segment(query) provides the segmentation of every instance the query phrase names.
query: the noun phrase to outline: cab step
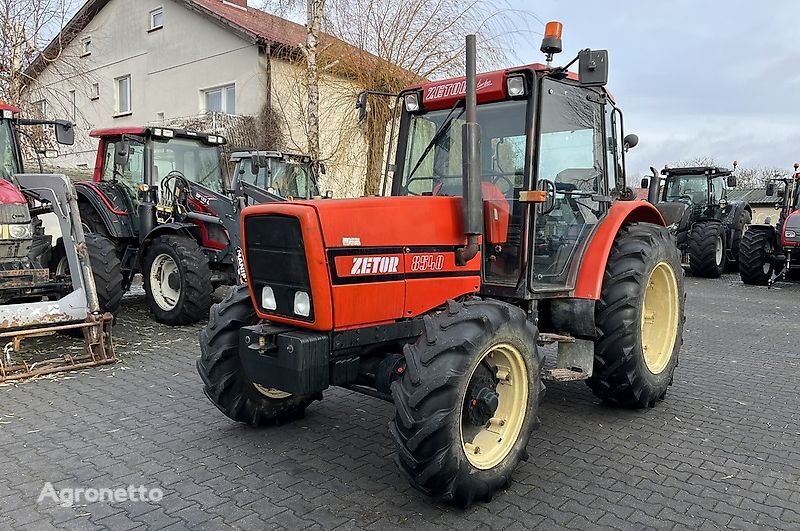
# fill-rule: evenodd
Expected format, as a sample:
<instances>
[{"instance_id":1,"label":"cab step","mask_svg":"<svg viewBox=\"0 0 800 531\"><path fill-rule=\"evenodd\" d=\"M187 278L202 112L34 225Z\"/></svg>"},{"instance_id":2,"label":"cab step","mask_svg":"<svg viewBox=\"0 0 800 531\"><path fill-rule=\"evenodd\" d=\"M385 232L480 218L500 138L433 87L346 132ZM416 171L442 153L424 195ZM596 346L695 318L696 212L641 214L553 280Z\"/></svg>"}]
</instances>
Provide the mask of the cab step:
<instances>
[{"instance_id":1,"label":"cab step","mask_svg":"<svg viewBox=\"0 0 800 531\"><path fill-rule=\"evenodd\" d=\"M542 346L558 343L558 353L556 367L544 368L541 373L542 379L553 381L574 381L585 380L591 377L594 363L594 341L576 338L571 336L554 333L540 333L537 343Z\"/></svg>"},{"instance_id":2,"label":"cab step","mask_svg":"<svg viewBox=\"0 0 800 531\"><path fill-rule=\"evenodd\" d=\"M551 369L545 369L541 375L542 379L550 381L558 381L562 382L586 380L591 376L589 374L580 370L566 368L555 368Z\"/></svg>"}]
</instances>

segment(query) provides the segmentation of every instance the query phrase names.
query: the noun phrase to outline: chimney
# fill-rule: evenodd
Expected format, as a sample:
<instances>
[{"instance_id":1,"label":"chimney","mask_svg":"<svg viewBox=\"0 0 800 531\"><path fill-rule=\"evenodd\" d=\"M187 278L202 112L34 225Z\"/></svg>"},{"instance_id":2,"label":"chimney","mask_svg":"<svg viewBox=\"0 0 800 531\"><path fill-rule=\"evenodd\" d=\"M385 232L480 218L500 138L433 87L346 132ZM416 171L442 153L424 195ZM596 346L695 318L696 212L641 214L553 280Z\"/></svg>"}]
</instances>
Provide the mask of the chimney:
<instances>
[{"instance_id":1,"label":"chimney","mask_svg":"<svg viewBox=\"0 0 800 531\"><path fill-rule=\"evenodd\" d=\"M222 3L225 4L231 5L242 9L247 9L247 0L222 0Z\"/></svg>"}]
</instances>

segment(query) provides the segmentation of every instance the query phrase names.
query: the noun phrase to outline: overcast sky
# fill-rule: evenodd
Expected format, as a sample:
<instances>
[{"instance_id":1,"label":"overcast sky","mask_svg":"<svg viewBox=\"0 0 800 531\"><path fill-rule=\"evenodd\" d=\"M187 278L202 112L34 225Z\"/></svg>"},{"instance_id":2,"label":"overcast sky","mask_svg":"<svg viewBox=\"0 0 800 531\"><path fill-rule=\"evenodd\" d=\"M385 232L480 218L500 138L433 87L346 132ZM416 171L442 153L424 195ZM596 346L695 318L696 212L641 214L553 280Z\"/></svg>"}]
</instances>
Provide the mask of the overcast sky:
<instances>
[{"instance_id":1,"label":"overcast sky","mask_svg":"<svg viewBox=\"0 0 800 531\"><path fill-rule=\"evenodd\" d=\"M583 0L510 0L515 6L532 11L543 21L557 19L564 23L564 51L555 62L567 62L582 48L608 49L610 69L609 88L624 112L626 132L636 132L641 143L628 154L629 173L648 173L648 168L698 156L711 156L727 166L735 159L743 166L775 166L788 168L800 158L800 41L796 35L800 17L800 1L693 0L602 2ZM529 51L518 50L519 57L527 62L540 61L540 36L533 36Z\"/></svg>"}]
</instances>

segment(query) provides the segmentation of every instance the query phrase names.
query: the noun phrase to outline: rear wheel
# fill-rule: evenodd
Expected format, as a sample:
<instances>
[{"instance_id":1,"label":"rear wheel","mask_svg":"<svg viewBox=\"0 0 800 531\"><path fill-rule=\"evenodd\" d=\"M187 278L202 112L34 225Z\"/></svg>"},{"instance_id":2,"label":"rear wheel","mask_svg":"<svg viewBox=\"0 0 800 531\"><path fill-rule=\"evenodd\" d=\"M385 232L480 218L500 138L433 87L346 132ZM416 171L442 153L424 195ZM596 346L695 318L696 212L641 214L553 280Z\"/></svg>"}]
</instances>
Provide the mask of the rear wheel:
<instances>
[{"instance_id":1,"label":"rear wheel","mask_svg":"<svg viewBox=\"0 0 800 531\"><path fill-rule=\"evenodd\" d=\"M719 278L724 271L726 263L726 240L724 227L720 222L711 221L697 223L692 227L689 237L688 249L690 261L690 270L694 276L709 278Z\"/></svg>"},{"instance_id":2,"label":"rear wheel","mask_svg":"<svg viewBox=\"0 0 800 531\"><path fill-rule=\"evenodd\" d=\"M752 216L749 210L742 210L738 217L737 221L734 227L733 236L731 246L731 253L737 263L738 262L739 252L744 234L746 233L752 220Z\"/></svg>"},{"instance_id":3,"label":"rear wheel","mask_svg":"<svg viewBox=\"0 0 800 531\"><path fill-rule=\"evenodd\" d=\"M536 347L537 330L521 309L496 301L469 301L463 304L450 301L442 312L424 318L425 330L417 342L404 348L406 367L401 379L392 383L392 394L396 408L396 416L389 428L398 450L397 463L413 486L438 499L466 507L476 500L490 500L495 492L510 485L513 472L520 460L527 459L526 447L533 429L538 426L537 412L542 385L539 376L541 360Z\"/></svg>"},{"instance_id":4,"label":"rear wheel","mask_svg":"<svg viewBox=\"0 0 800 531\"><path fill-rule=\"evenodd\" d=\"M124 293L122 276L119 262L114 245L110 240L98 234L86 233L85 239L99 302L100 310L115 315L119 312ZM58 244L53 248L50 269L56 278L63 279L71 283L70 270L63 242L59 240Z\"/></svg>"},{"instance_id":5,"label":"rear wheel","mask_svg":"<svg viewBox=\"0 0 800 531\"><path fill-rule=\"evenodd\" d=\"M238 350L239 329L244 326L254 325L259 321L252 305L247 286L235 286L223 301L212 306L208 323L200 335L201 356L197 363L197 369L204 382L204 392L211 402L230 419L257 427L284 422L302 415L307 407L316 399L320 399L322 394L297 396L278 390L264 387L250 381L244 372L240 362Z\"/></svg>"},{"instance_id":6,"label":"rear wheel","mask_svg":"<svg viewBox=\"0 0 800 531\"><path fill-rule=\"evenodd\" d=\"M196 322L207 317L213 291L208 260L201 248L194 239L186 236L171 234L156 238L147 249L144 262L143 277L148 306L158 322L170 325L182 325Z\"/></svg>"},{"instance_id":7,"label":"rear wheel","mask_svg":"<svg viewBox=\"0 0 800 531\"><path fill-rule=\"evenodd\" d=\"M739 251L739 270L741 279L745 284L756 285L767 285L774 274L774 265L772 259L774 252L774 233L770 230L752 228L743 235Z\"/></svg>"},{"instance_id":8,"label":"rear wheel","mask_svg":"<svg viewBox=\"0 0 800 531\"><path fill-rule=\"evenodd\" d=\"M616 238L607 262L601 296L597 303L595 320L601 335L595 344L593 375L586 381L594 394L610 404L626 407L653 407L658 399L663 399L672 380L681 345L684 317L684 297L683 274L677 249L666 228L644 223L636 223L623 228Z\"/></svg>"}]
</instances>

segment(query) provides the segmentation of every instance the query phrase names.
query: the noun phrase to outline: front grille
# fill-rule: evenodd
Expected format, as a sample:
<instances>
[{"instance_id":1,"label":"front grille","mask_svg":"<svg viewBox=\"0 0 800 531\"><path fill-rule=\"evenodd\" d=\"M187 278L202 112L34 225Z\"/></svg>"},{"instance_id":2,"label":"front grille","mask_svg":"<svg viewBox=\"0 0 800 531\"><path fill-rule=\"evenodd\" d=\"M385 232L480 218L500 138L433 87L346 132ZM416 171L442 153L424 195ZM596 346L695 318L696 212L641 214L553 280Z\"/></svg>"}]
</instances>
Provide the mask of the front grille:
<instances>
[{"instance_id":1,"label":"front grille","mask_svg":"<svg viewBox=\"0 0 800 531\"><path fill-rule=\"evenodd\" d=\"M299 316L294 313L294 299L296 291L303 291L311 295L308 269L300 222L296 217L278 215L247 216L245 223L246 254L249 280L253 286L259 308L262 312L290 318L310 321L314 320L313 299L311 301L311 311L308 317ZM261 294L264 286L271 286L275 295L277 309L273 310L266 310L262 307Z\"/></svg>"}]
</instances>

